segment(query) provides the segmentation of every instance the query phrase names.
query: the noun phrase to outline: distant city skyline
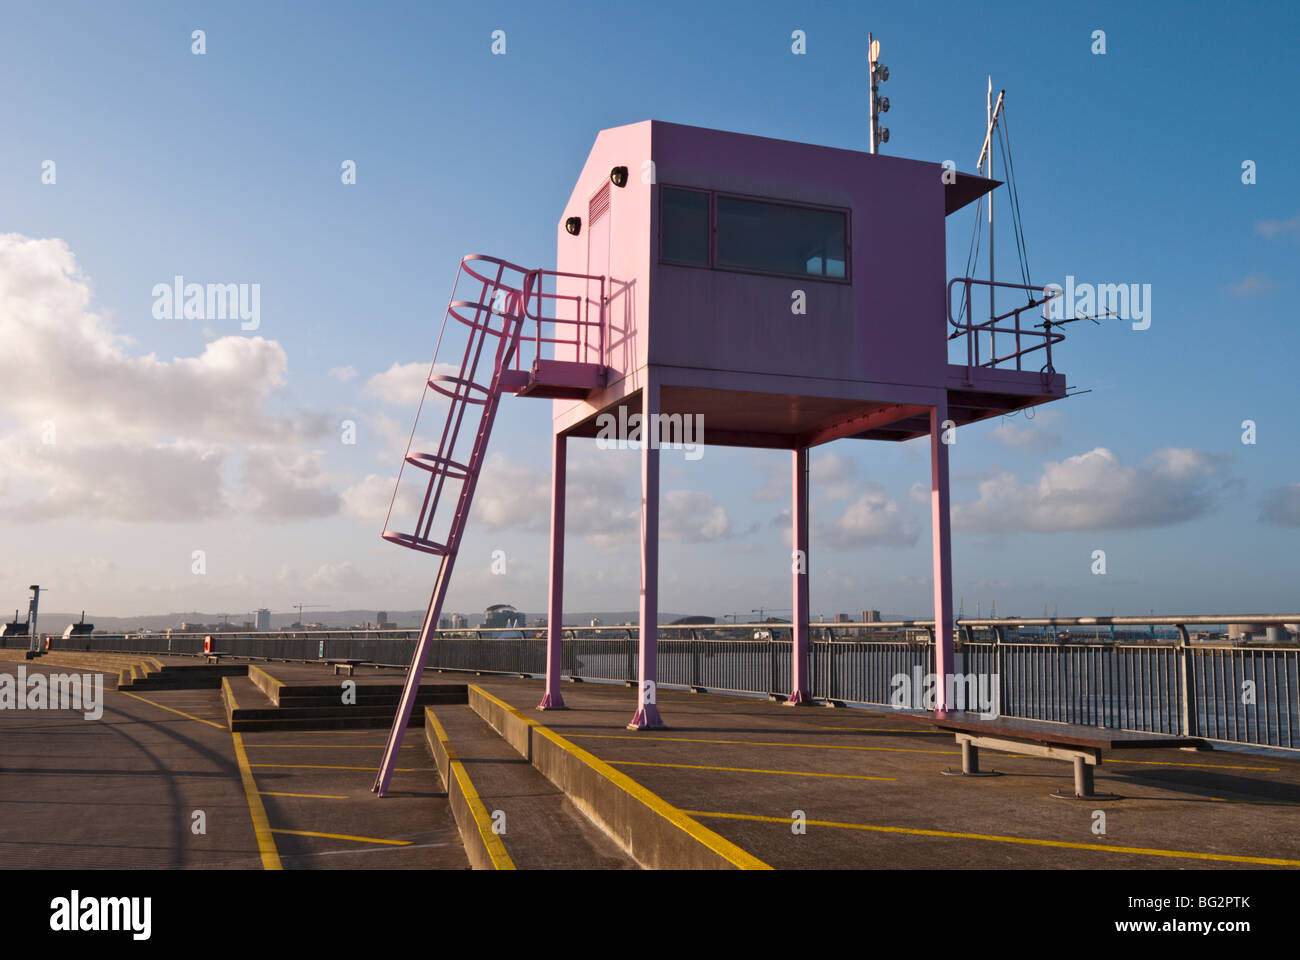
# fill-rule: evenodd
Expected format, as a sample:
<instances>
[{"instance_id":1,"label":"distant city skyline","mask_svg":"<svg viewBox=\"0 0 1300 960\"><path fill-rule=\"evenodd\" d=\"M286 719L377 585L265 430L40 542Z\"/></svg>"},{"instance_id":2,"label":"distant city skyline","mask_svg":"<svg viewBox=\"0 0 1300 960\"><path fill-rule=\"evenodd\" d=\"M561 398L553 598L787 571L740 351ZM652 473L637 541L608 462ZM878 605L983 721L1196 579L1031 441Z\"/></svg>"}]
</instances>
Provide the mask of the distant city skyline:
<instances>
[{"instance_id":1,"label":"distant city skyline","mask_svg":"<svg viewBox=\"0 0 1300 960\"><path fill-rule=\"evenodd\" d=\"M1033 282L1150 285L1148 329L1110 319L1069 327L1055 363L1083 393L1039 413L961 427L952 450L954 604L1007 614L1281 613L1300 605L1300 430L1294 419L1294 298L1300 206L1289 169L1300 143L1287 92L1299 88L1300 6L1256 6L1239 18L1212 4L1076 9L939 3L923 19L907 8L808 10L757 1L742 16L703 4L570 5L570 15L516 2L480 9L410 5L380 18L347 4L320 2L304 36L301 11L275 5L123 10L84 2L8 9L0 54L19 86L7 104L0 261L0 611L25 610L31 582L49 590L41 604L101 617L145 616L144 611L290 609L297 603L394 612L425 607L438 561L396 548L379 537L457 261L471 250L551 267L563 205L598 130L650 118L860 150L866 143L865 37L872 30L891 69L888 153L973 170L984 132L986 77L1005 90ZM701 459L664 451L660 606L712 615L791 606L789 452L705 447ZM811 609L831 615L873 608L925 619L933 613L926 440L900 444L843 440L812 450ZM507 397L502 405L445 609L476 612L503 600L532 613L546 610L550 405ZM571 440L565 606L578 612L637 608L638 455ZM158 304L177 277L203 285L235 284L247 310L199 320ZM963 274L974 207L948 221L948 276ZM999 278L1016 279L1010 217L1000 219ZM504 56L490 51L494 29L509 37ZM206 52L191 52L193 29L205 30ZM793 30L806 33L806 54L791 52ZM638 43L611 44L611 22ZM1107 34L1105 55L1092 52L1094 29ZM1193 55L1211 44L1219 70Z\"/></svg>"}]
</instances>

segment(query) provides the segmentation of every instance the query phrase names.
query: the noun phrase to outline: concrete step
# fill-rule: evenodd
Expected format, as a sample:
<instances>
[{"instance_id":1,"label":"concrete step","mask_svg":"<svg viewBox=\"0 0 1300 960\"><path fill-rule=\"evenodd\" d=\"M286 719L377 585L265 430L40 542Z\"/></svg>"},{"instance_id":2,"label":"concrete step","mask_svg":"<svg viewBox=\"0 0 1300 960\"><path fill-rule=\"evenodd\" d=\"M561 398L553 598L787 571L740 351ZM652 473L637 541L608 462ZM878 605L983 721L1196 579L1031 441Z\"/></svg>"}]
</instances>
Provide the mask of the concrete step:
<instances>
[{"instance_id":1,"label":"concrete step","mask_svg":"<svg viewBox=\"0 0 1300 960\"><path fill-rule=\"evenodd\" d=\"M573 805L568 798L466 705L440 706L426 708L425 737L450 794L455 773L449 770L453 753L482 804L478 816L487 818L486 829L491 831L491 823L504 824L504 833L496 834L509 858L518 869L639 869L638 865ZM458 785L459 801L453 795L453 810L471 862L482 868L502 867L499 857L494 863L471 805L464 800L463 785ZM439 745L440 727L450 751Z\"/></svg>"},{"instance_id":2,"label":"concrete step","mask_svg":"<svg viewBox=\"0 0 1300 960\"><path fill-rule=\"evenodd\" d=\"M396 698L390 703L371 703L343 704L337 690L328 703L311 706L287 707L277 705L251 677L223 677L222 693L228 724L233 731L365 729L385 729L391 727L397 704ZM454 689L430 690L427 694L441 704L464 704L467 694ZM420 727L425 722L422 708L412 709L409 727Z\"/></svg>"}]
</instances>

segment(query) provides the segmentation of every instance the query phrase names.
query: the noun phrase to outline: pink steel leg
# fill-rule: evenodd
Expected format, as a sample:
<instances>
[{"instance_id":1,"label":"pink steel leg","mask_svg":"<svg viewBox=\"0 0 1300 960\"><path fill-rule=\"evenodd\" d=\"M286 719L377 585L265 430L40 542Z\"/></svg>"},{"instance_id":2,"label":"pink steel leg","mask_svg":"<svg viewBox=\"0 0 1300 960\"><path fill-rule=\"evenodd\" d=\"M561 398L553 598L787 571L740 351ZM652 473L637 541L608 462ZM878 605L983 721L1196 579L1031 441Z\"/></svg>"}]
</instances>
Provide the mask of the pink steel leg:
<instances>
[{"instance_id":1,"label":"pink steel leg","mask_svg":"<svg viewBox=\"0 0 1300 960\"><path fill-rule=\"evenodd\" d=\"M808 449L804 447L793 450L792 546L797 555L793 557L792 673L792 690L786 705L804 705L812 703L808 683L809 629L809 581L808 572L809 524Z\"/></svg>"},{"instance_id":2,"label":"pink steel leg","mask_svg":"<svg viewBox=\"0 0 1300 960\"><path fill-rule=\"evenodd\" d=\"M935 710L947 710L950 706L945 698L954 664L949 491L949 446L943 442L943 422L948 419L946 391L930 412L933 562L934 568L935 672L938 685Z\"/></svg>"},{"instance_id":3,"label":"pink steel leg","mask_svg":"<svg viewBox=\"0 0 1300 960\"><path fill-rule=\"evenodd\" d=\"M630 729L650 729L664 726L657 709L657 608L659 497L659 454L657 442L651 443L656 414L659 410L659 388L657 383L648 379L642 391L641 458L642 499L641 520L641 568L638 706L631 722L626 725Z\"/></svg>"},{"instance_id":4,"label":"pink steel leg","mask_svg":"<svg viewBox=\"0 0 1300 960\"><path fill-rule=\"evenodd\" d=\"M560 689L562 666L562 633L564 537L566 486L566 436L557 433L553 439L553 466L551 500L550 591L548 611L547 668L545 693L538 707L542 710L566 709Z\"/></svg>"}]
</instances>

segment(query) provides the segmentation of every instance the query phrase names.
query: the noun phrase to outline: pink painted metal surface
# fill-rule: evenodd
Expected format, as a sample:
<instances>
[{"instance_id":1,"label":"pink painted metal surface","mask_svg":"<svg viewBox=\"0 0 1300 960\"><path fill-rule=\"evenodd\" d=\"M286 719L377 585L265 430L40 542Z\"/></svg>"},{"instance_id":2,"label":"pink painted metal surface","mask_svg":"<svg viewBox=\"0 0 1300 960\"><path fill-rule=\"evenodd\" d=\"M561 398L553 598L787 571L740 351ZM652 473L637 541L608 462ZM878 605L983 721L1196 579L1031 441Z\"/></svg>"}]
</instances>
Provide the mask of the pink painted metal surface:
<instances>
[{"instance_id":1,"label":"pink painted metal surface","mask_svg":"<svg viewBox=\"0 0 1300 960\"><path fill-rule=\"evenodd\" d=\"M547 666L545 691L538 709L566 709L560 689L562 668L563 619L563 594L566 476L567 472L566 437L562 434L554 434L552 449L552 466L550 556L546 660Z\"/></svg>"},{"instance_id":2,"label":"pink painted metal surface","mask_svg":"<svg viewBox=\"0 0 1300 960\"><path fill-rule=\"evenodd\" d=\"M643 429L643 440L641 444L641 473L642 493L641 516L641 582L639 610L638 703L633 719L627 725L629 729L656 729L664 726L657 707L657 639L659 508L659 448L650 441L649 427ZM653 416L659 412L658 385L651 381L644 386L642 394L642 424L654 424Z\"/></svg>"},{"instance_id":3,"label":"pink painted metal surface","mask_svg":"<svg viewBox=\"0 0 1300 960\"><path fill-rule=\"evenodd\" d=\"M935 709L944 710L950 708L946 701L947 677L953 672L954 658L949 487L949 444L944 440L949 419L946 400L942 400L930 410L931 497L935 642L935 673L938 689Z\"/></svg>"},{"instance_id":4,"label":"pink painted metal surface","mask_svg":"<svg viewBox=\"0 0 1300 960\"><path fill-rule=\"evenodd\" d=\"M792 688L787 703L793 705L810 704L809 671L809 479L808 449L804 447L792 452L792 561L793 583L792 644Z\"/></svg>"}]
</instances>

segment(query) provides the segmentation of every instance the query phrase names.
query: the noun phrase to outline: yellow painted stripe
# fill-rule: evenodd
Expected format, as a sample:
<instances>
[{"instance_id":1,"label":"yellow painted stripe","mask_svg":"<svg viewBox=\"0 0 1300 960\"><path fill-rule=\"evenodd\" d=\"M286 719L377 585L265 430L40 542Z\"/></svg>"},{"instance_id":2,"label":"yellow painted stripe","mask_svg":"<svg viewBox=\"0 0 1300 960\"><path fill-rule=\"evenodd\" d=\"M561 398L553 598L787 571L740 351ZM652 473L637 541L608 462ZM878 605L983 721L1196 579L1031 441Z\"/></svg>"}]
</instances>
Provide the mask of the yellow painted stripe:
<instances>
[{"instance_id":1,"label":"yellow painted stripe","mask_svg":"<svg viewBox=\"0 0 1300 960\"><path fill-rule=\"evenodd\" d=\"M814 772L722 767L716 766L628 761L607 761L615 766L631 765L653 767L663 767L717 771L831 778L859 780L896 781L898 778Z\"/></svg>"},{"instance_id":2,"label":"yellow painted stripe","mask_svg":"<svg viewBox=\"0 0 1300 960\"><path fill-rule=\"evenodd\" d=\"M1221 764L1210 764L1186 762L1164 761L1146 761L1112 758L1107 756L1105 763L1116 763L1167 766L1198 767L1212 769L1224 769L1251 770L1265 772L1279 772L1279 768L1275 768Z\"/></svg>"},{"instance_id":3,"label":"yellow painted stripe","mask_svg":"<svg viewBox=\"0 0 1300 960\"><path fill-rule=\"evenodd\" d=\"M576 739L606 739L651 740L671 742L788 747L800 747L810 749L833 749L951 755L957 755L960 751L944 750L930 750L838 744L820 744L687 738L678 738L657 736L578 734L570 734ZM1169 761L1146 761L1119 759L1107 757L1104 762L1165 766L1177 766L1253 770L1265 772L1277 772L1278 768ZM1012 753L1002 755L1018 759L1037 760L1055 760L1051 758L1031 756Z\"/></svg>"},{"instance_id":4,"label":"yellow painted stripe","mask_svg":"<svg viewBox=\"0 0 1300 960\"><path fill-rule=\"evenodd\" d=\"M282 866L269 826L265 809L258 791L244 748L241 733L232 732L235 753L264 869L269 870L281 870Z\"/></svg>"},{"instance_id":5,"label":"yellow painted stripe","mask_svg":"<svg viewBox=\"0 0 1300 960\"><path fill-rule=\"evenodd\" d=\"M574 739L614 739L643 741L647 740L671 742L788 747L798 747L810 749L831 749L952 755L957 755L960 751L944 750L930 750L838 744L818 744L693 738L679 738L647 735L643 736L627 735L570 734Z\"/></svg>"},{"instance_id":6,"label":"yellow painted stripe","mask_svg":"<svg viewBox=\"0 0 1300 960\"><path fill-rule=\"evenodd\" d=\"M471 812L481 839L495 870L512 870L517 869L499 836L492 829L491 818L465 769L450 742L445 729L431 708L426 707L426 718L432 722L434 732L447 756L450 767Z\"/></svg>"},{"instance_id":7,"label":"yellow painted stripe","mask_svg":"<svg viewBox=\"0 0 1300 960\"><path fill-rule=\"evenodd\" d=\"M379 767L357 766L344 766L301 764L275 763L253 763L251 767L263 767L309 769L353 770L362 771L377 771ZM396 772L416 772L420 770L427 770L433 768L395 768Z\"/></svg>"},{"instance_id":8,"label":"yellow painted stripe","mask_svg":"<svg viewBox=\"0 0 1300 960\"><path fill-rule=\"evenodd\" d=\"M290 835L305 836L389 845L399 846L410 845L414 841L404 841L320 832L282 829L273 829L273 833Z\"/></svg>"},{"instance_id":9,"label":"yellow painted stripe","mask_svg":"<svg viewBox=\"0 0 1300 960\"><path fill-rule=\"evenodd\" d=\"M832 821L806 820L807 825L907 835L980 840L1025 845L1085 850L1125 854L1279 866L1300 866L1300 860L1239 856L1233 855L1081 843L995 835L859 824ZM695 816L788 824L795 822L791 817L773 817L717 812L687 811Z\"/></svg>"},{"instance_id":10,"label":"yellow painted stripe","mask_svg":"<svg viewBox=\"0 0 1300 960\"><path fill-rule=\"evenodd\" d=\"M699 823L683 811L667 802L612 766L519 711L475 684L469 687L532 727L536 732L573 756L640 802L740 869L772 869L771 867L737 845Z\"/></svg>"},{"instance_id":11,"label":"yellow painted stripe","mask_svg":"<svg viewBox=\"0 0 1300 960\"><path fill-rule=\"evenodd\" d=\"M125 695L140 700L159 708L182 716L188 719L203 723L216 728L224 730L226 729L225 725L184 712L135 694L125 691L119 691Z\"/></svg>"},{"instance_id":12,"label":"yellow painted stripe","mask_svg":"<svg viewBox=\"0 0 1300 960\"><path fill-rule=\"evenodd\" d=\"M357 748L374 749L383 749L385 744L348 744L344 743L332 744L284 744L267 743L263 744L248 744L249 748L287 748L310 749L353 749ZM403 748L413 748L419 745L403 744Z\"/></svg>"},{"instance_id":13,"label":"yellow painted stripe","mask_svg":"<svg viewBox=\"0 0 1300 960\"><path fill-rule=\"evenodd\" d=\"M261 791L263 796L276 796L306 798L333 799L350 799L345 795L322 795L282 792Z\"/></svg>"}]
</instances>

